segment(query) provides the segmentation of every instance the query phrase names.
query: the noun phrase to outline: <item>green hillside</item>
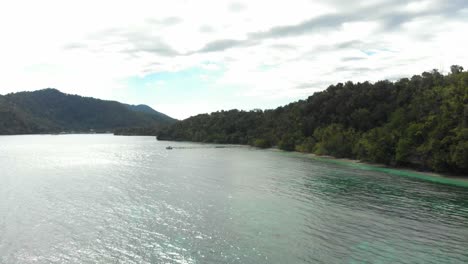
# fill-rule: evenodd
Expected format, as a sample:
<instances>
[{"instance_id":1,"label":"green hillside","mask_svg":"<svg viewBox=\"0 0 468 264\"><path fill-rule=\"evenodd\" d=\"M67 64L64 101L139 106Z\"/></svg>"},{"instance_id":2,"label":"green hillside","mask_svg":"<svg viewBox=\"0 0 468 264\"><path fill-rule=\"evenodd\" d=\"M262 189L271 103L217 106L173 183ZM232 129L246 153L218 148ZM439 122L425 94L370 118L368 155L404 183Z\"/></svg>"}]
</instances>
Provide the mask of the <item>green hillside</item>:
<instances>
[{"instance_id":1,"label":"green hillside","mask_svg":"<svg viewBox=\"0 0 468 264\"><path fill-rule=\"evenodd\" d=\"M46 89L38 91L13 93L0 97L0 134L19 134L69 132L110 131L120 128L137 127L158 127L176 122L175 120L165 115L155 111L153 113L137 111L130 108L126 105L115 101L108 101L74 95L65 94L55 89Z\"/></svg>"},{"instance_id":2,"label":"green hillside","mask_svg":"<svg viewBox=\"0 0 468 264\"><path fill-rule=\"evenodd\" d=\"M236 144L248 144L259 147L277 146L284 150L294 150L338 157L351 158L397 166L412 166L420 169L468 174L468 72L464 72L461 66L452 66L450 74L443 75L436 70L393 82L387 81L355 83L349 82L329 86L326 90L314 94L308 98L273 110L247 112L235 110L223 111L195 116L174 124L159 133L158 140L179 140Z\"/></svg>"}]
</instances>

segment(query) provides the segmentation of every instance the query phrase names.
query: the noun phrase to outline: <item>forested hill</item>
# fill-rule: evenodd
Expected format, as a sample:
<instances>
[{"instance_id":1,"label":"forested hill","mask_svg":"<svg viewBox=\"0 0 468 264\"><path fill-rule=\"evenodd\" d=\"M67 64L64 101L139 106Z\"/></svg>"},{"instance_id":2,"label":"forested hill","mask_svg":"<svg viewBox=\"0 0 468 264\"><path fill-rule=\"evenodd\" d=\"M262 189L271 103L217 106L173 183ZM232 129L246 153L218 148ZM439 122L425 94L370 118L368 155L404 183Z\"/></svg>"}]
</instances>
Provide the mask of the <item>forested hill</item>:
<instances>
[{"instance_id":1,"label":"forested hill","mask_svg":"<svg viewBox=\"0 0 468 264\"><path fill-rule=\"evenodd\" d=\"M148 107L138 106L132 106L113 101L108 101L75 95L65 94L55 89L37 90L39 91L12 93L0 97L0 134L20 134L70 132L88 132L92 130L99 132L110 131L118 128L137 127L159 127L177 121ZM150 113L149 109L155 111Z\"/></svg>"},{"instance_id":2,"label":"forested hill","mask_svg":"<svg viewBox=\"0 0 468 264\"><path fill-rule=\"evenodd\" d=\"M247 112L234 110L198 115L176 123L160 132L157 139L240 144L248 144L259 147L277 146L284 150L294 150L338 157L350 158L385 164L417 167L421 169L468 174L468 72L464 72L461 66L452 66L450 74L444 75L435 70L394 82L387 81L356 83L348 82L329 86L325 91L318 92L306 99L272 110Z\"/></svg>"}]
</instances>

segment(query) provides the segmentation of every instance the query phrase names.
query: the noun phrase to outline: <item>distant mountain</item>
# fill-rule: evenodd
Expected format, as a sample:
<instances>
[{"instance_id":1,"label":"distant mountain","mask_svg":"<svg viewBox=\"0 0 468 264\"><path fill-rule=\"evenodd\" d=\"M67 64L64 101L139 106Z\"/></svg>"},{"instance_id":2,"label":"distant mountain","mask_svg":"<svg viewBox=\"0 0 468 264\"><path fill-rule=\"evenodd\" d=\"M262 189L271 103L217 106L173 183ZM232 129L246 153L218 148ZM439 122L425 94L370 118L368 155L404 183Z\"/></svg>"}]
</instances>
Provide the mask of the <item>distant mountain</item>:
<instances>
[{"instance_id":1,"label":"distant mountain","mask_svg":"<svg viewBox=\"0 0 468 264\"><path fill-rule=\"evenodd\" d=\"M87 132L91 131L102 132L134 127L145 128L150 127L153 129L176 122L176 120L168 116L158 112L148 106L132 106L114 101L109 101L75 95L65 94L55 89L50 88L31 92L21 92L8 94L0 97L0 134L19 134L67 132Z\"/></svg>"},{"instance_id":2,"label":"distant mountain","mask_svg":"<svg viewBox=\"0 0 468 264\"><path fill-rule=\"evenodd\" d=\"M125 106L129 109L136 112L140 112L150 114L157 116L158 116L162 119L168 119L166 120L176 121L176 120L166 115L155 110L147 105L139 104L141 105L131 105L125 104Z\"/></svg>"}]
</instances>

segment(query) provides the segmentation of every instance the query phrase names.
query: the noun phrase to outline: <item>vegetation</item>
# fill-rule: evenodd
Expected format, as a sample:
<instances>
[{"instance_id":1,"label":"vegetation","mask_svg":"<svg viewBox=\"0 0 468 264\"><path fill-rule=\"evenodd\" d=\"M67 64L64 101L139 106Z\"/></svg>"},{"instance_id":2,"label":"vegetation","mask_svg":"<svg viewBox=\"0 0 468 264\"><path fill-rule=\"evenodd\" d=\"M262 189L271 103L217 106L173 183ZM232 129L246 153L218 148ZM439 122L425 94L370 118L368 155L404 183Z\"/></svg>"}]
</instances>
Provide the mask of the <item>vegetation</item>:
<instances>
[{"instance_id":1,"label":"vegetation","mask_svg":"<svg viewBox=\"0 0 468 264\"><path fill-rule=\"evenodd\" d=\"M161 126L156 126L150 127L144 126L146 127L136 127L118 128L113 130L114 135L129 136L153 136L157 135L157 134L161 128Z\"/></svg>"},{"instance_id":2,"label":"vegetation","mask_svg":"<svg viewBox=\"0 0 468 264\"><path fill-rule=\"evenodd\" d=\"M101 132L111 131L115 129L134 127L149 127L152 131L157 127L175 122L175 120L150 108L151 107L141 105L137 106L126 105L113 101L107 101L91 98L65 94L55 89L45 89L40 91L14 93L3 96L0 96L0 134L20 134L43 133L74 132L88 132L90 131Z\"/></svg>"},{"instance_id":3,"label":"vegetation","mask_svg":"<svg viewBox=\"0 0 468 264\"><path fill-rule=\"evenodd\" d=\"M397 166L411 166L426 170L468 174L468 72L464 72L461 66L452 66L450 74L443 75L436 70L393 82L387 81L356 83L348 82L330 86L324 91L316 93L306 99L272 110L241 111L237 110L223 111L195 116L174 124L159 132L158 139L237 144L248 144L262 148L276 146L284 150L294 150L338 157L351 158Z\"/></svg>"}]
</instances>

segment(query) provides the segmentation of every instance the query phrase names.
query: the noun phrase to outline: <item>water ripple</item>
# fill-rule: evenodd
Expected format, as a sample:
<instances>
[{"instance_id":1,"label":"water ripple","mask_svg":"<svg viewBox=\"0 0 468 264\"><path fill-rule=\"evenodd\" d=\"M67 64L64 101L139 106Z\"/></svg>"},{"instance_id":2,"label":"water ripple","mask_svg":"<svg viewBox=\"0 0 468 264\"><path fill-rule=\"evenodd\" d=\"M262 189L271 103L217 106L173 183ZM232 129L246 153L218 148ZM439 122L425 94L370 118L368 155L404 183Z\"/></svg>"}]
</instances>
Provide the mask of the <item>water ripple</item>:
<instances>
[{"instance_id":1,"label":"water ripple","mask_svg":"<svg viewBox=\"0 0 468 264\"><path fill-rule=\"evenodd\" d=\"M72 135L68 136L43 136L1 137L0 172L0 263L468 263L468 189L437 184L313 160L304 155L258 150L246 147L230 148L204 148L192 143L169 143L175 147L171 152L165 149L166 143L158 142L151 137L115 137L107 135Z\"/></svg>"}]
</instances>

